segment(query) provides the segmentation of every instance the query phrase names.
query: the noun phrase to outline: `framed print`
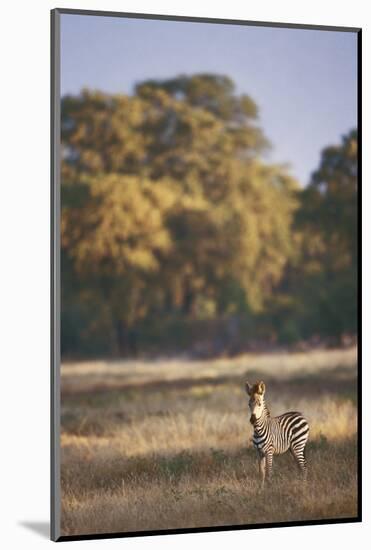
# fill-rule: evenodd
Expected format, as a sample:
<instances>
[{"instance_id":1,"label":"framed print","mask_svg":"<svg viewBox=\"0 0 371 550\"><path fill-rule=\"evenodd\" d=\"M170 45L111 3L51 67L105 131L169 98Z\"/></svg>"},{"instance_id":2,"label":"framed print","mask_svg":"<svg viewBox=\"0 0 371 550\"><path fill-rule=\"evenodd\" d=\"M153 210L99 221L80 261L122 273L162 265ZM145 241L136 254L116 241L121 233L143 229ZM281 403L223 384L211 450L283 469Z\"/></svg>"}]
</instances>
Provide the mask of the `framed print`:
<instances>
[{"instance_id":1,"label":"framed print","mask_svg":"<svg viewBox=\"0 0 371 550\"><path fill-rule=\"evenodd\" d=\"M51 119L52 191L51 523L53 541L361 521L361 366L360 317L361 85L361 29L351 28L56 9L52 11Z\"/></svg>"}]
</instances>

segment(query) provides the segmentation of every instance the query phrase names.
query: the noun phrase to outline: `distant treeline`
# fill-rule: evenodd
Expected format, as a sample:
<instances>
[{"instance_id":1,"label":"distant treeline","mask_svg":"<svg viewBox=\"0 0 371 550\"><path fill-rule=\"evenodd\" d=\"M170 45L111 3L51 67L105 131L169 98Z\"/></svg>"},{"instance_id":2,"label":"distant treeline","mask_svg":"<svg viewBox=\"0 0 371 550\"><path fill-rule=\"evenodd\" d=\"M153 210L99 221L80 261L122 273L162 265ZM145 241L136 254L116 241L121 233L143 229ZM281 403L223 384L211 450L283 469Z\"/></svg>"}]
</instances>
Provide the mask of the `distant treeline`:
<instances>
[{"instance_id":1,"label":"distant treeline","mask_svg":"<svg viewBox=\"0 0 371 550\"><path fill-rule=\"evenodd\" d=\"M291 344L305 339L336 341L357 332L357 131L352 129L340 142L323 150L320 163L306 188L301 187L282 166L269 164L262 159L268 143L258 123L258 107L248 95L236 95L233 82L225 76L203 74L166 80L146 81L136 86L133 95L112 95L86 90L77 96L65 96L62 100L62 205L61 221L62 257L62 353L66 356L125 355L205 350L211 354L244 350L254 342Z\"/></svg>"}]
</instances>

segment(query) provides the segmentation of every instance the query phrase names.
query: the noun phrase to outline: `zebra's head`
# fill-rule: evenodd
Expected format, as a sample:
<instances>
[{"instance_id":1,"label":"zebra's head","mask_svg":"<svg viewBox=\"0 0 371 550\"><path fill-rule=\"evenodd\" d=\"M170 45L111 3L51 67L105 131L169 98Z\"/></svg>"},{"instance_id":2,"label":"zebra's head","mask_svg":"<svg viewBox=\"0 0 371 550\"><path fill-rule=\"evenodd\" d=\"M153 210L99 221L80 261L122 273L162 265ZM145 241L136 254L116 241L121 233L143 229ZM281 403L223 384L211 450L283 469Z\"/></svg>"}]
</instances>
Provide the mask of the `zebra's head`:
<instances>
[{"instance_id":1,"label":"zebra's head","mask_svg":"<svg viewBox=\"0 0 371 550\"><path fill-rule=\"evenodd\" d=\"M263 381L257 382L253 385L250 385L247 380L245 384L247 395L248 393L249 398L249 406L251 414L250 421L253 426L257 420L261 417L265 408L265 403L264 399L265 391L265 385Z\"/></svg>"}]
</instances>

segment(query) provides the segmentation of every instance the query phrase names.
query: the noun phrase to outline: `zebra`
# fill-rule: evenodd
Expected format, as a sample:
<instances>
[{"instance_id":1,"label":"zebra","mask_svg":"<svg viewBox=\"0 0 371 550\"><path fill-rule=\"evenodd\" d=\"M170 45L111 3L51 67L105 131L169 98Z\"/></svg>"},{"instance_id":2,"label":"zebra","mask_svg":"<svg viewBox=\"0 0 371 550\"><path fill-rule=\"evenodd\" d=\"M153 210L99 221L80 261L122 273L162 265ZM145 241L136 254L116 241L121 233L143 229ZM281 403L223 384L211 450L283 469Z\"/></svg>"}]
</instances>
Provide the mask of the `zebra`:
<instances>
[{"instance_id":1,"label":"zebra","mask_svg":"<svg viewBox=\"0 0 371 550\"><path fill-rule=\"evenodd\" d=\"M307 421L303 415L299 412L293 411L287 412L279 416L271 417L265 401L265 385L263 381L257 382L252 386L246 381L246 391L249 396L249 406L251 413L250 421L254 428L253 443L258 453L259 468L261 480L261 487L264 487L265 478L270 479L272 470L273 455L278 455L290 450L297 463L303 479L305 481L307 477L307 466L304 451L309 435L309 426Z\"/></svg>"}]
</instances>

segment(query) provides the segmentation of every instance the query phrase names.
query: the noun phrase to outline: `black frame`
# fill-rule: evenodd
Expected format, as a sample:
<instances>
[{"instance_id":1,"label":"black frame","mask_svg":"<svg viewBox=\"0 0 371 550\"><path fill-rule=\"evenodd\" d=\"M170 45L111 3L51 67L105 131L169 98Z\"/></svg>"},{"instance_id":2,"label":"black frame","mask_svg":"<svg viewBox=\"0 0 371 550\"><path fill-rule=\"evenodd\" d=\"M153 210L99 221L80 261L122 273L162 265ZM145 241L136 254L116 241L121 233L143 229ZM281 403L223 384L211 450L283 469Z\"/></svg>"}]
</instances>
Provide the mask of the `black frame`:
<instances>
[{"instance_id":1,"label":"black frame","mask_svg":"<svg viewBox=\"0 0 371 550\"><path fill-rule=\"evenodd\" d=\"M362 131L362 29L358 27L346 27L309 24L277 23L227 19L104 11L60 8L56 8L51 11L51 246L50 250L51 256L51 391L50 428L51 449L50 532L51 540L58 542L65 541L100 539L208 532L231 531L280 527L353 523L362 522L362 300ZM358 464L358 478L357 504L358 512L357 517L279 522L245 525L155 530L132 532L120 532L65 536L60 535L60 434L60 216L60 39L60 18L63 14L188 22L286 28L309 30L321 30L339 32L352 32L357 34L357 124L358 146L358 198L357 202L358 216L358 300L357 308L358 324L357 398L358 414L357 452Z\"/></svg>"}]
</instances>

